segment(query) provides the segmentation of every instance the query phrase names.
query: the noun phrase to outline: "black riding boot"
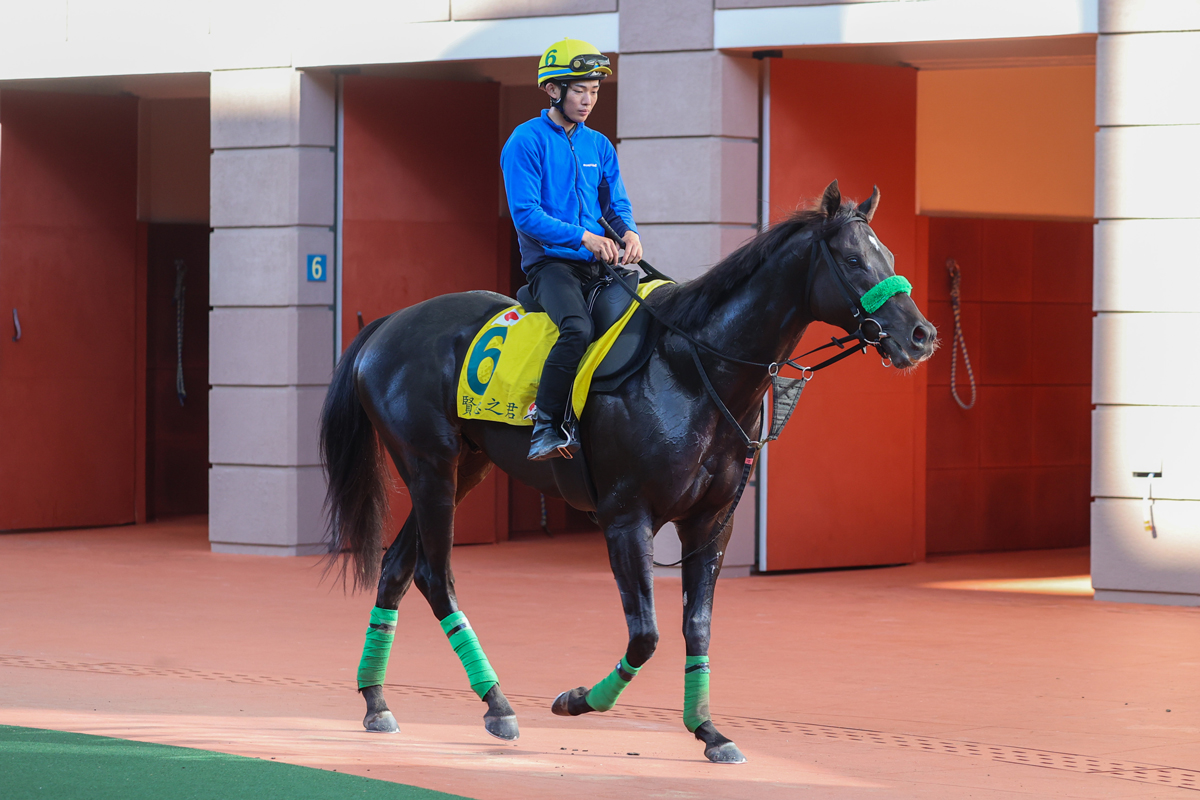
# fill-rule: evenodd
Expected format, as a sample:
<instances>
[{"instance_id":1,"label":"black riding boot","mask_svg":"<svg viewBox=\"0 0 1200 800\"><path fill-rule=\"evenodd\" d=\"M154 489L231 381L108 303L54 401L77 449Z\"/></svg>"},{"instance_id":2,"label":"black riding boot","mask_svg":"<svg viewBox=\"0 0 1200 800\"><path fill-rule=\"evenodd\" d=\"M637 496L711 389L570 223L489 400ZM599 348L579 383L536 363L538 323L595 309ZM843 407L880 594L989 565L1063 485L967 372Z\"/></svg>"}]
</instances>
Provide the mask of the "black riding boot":
<instances>
[{"instance_id":1,"label":"black riding boot","mask_svg":"<svg viewBox=\"0 0 1200 800\"><path fill-rule=\"evenodd\" d=\"M579 443L574 437L564 433L562 422L552 417L548 412L538 409L535 414L531 443L528 459L534 461L541 461L556 457L571 458L579 449Z\"/></svg>"}]
</instances>

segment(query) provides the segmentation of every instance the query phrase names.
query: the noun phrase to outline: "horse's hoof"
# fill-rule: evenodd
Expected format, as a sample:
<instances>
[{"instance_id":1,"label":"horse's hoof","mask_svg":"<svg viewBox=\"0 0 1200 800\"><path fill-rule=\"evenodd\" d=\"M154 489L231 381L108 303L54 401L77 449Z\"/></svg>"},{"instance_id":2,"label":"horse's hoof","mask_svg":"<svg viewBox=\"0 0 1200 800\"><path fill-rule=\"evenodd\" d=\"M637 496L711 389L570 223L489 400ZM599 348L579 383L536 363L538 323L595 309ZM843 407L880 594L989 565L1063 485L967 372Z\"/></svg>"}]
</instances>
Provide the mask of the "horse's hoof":
<instances>
[{"instance_id":1,"label":"horse's hoof","mask_svg":"<svg viewBox=\"0 0 1200 800\"><path fill-rule=\"evenodd\" d=\"M747 759L733 742L727 740L726 742L709 746L705 750L705 755L708 760L714 763L736 764L745 763Z\"/></svg>"},{"instance_id":2,"label":"horse's hoof","mask_svg":"<svg viewBox=\"0 0 1200 800\"><path fill-rule=\"evenodd\" d=\"M579 687L575 689L561 693L556 697L552 705L552 713L561 716L577 716L592 709L586 703L587 687Z\"/></svg>"},{"instance_id":3,"label":"horse's hoof","mask_svg":"<svg viewBox=\"0 0 1200 800\"><path fill-rule=\"evenodd\" d=\"M484 715L484 722L485 730L491 735L502 740L513 741L519 738L520 735L516 715L492 716Z\"/></svg>"},{"instance_id":4,"label":"horse's hoof","mask_svg":"<svg viewBox=\"0 0 1200 800\"><path fill-rule=\"evenodd\" d=\"M368 714L363 723L365 728L368 732L383 733L399 733L399 726L394 716L390 710L384 710L380 712Z\"/></svg>"}]
</instances>

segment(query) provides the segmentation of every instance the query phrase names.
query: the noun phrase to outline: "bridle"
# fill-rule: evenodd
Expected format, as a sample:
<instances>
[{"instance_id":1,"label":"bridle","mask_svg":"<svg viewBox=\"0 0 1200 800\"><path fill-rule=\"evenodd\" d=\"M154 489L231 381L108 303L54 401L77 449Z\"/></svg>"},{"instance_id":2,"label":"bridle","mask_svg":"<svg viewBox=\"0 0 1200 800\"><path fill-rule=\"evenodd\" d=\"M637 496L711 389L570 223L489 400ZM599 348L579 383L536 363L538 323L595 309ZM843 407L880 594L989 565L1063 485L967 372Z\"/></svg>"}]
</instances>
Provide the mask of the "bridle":
<instances>
[{"instance_id":1,"label":"bridle","mask_svg":"<svg viewBox=\"0 0 1200 800\"><path fill-rule=\"evenodd\" d=\"M871 316L896 294L909 293L912 287L908 280L898 275L889 276L864 293L858 294L845 275L849 268L840 257L833 254L827 242L846 225L856 221L870 225L865 217L857 214L822 232L814 240L810 248L810 260L804 295L800 305L815 319L811 306L818 259L824 261L859 328L844 337L832 337L830 342L801 354L798 358L835 346L844 351L812 367L802 365L791 357L779 362L756 362L724 354L665 320L639 296L619 279L611 264L601 260L610 280L614 280L657 321L693 345L693 355L697 346L723 360L743 365L766 368L771 378L777 376L781 367L786 366L799 370L803 379L810 380L816 372L828 367L859 351L865 352L870 345L876 347L886 366L890 366L890 360L882 348L883 340L890 337L880 322ZM623 240L602 217L599 222L611 239L623 246ZM645 262L638 263L647 273L666 280L672 280ZM713 399L732 422L732 417L711 388ZM859 342L848 350L845 346L851 342ZM701 367L701 374L707 384L707 376ZM742 432L743 439L750 443L749 437Z\"/></svg>"},{"instance_id":2,"label":"bridle","mask_svg":"<svg viewBox=\"0 0 1200 800\"><path fill-rule=\"evenodd\" d=\"M855 222L869 224L864 217L855 215L814 240L810 248L810 261L802 307L815 319L811 306L817 263L824 261L853 317L858 323L858 329L844 337L832 337L830 342L806 352L800 358L831 347L844 350L847 343L858 342L854 347L809 370L815 371L837 362L859 350L865 353L868 346L875 347L885 366L891 366L890 360L883 348L883 340L890 337L880 322L871 316L896 294L911 292L912 286L903 276L893 275L884 279L862 294L858 294L847 278L848 267L840 256L835 256L828 245L828 240L848 224ZM787 364L796 368L804 369L789 358Z\"/></svg>"},{"instance_id":3,"label":"bridle","mask_svg":"<svg viewBox=\"0 0 1200 800\"><path fill-rule=\"evenodd\" d=\"M911 291L911 283L901 276L894 275L884 279L862 294L858 294L845 275L849 267L829 249L828 241L846 225L855 222L869 224L866 218L857 214L821 232L812 243L802 307L811 315L812 292L818 258L824 261L858 325L856 330L844 337L831 337L831 341L803 354L799 358L834 346L843 351L814 366L804 366L791 357L779 362L756 362L724 354L664 319L633 290L629 288L607 261L600 260L610 279L614 281L657 321L689 343L691 356L706 392L725 418L738 432L747 448L741 479L727 514L716 526L708 542L669 564L652 563L661 567L675 566L712 545L729 523L748 482L758 452L767 443L777 439L792 413L805 385L819 371L871 346L875 346L887 366L891 364L881 345L889 335L880 322L871 316L893 296ZM703 349L725 361L766 369L772 381L775 402L769 434L760 440L752 440L719 396L700 360L699 349ZM619 243L624 243L604 218L598 220L609 237ZM778 374L785 365L800 371L800 378L785 378ZM670 280L644 262L638 262L647 273ZM847 350L846 344L857 342Z\"/></svg>"}]
</instances>

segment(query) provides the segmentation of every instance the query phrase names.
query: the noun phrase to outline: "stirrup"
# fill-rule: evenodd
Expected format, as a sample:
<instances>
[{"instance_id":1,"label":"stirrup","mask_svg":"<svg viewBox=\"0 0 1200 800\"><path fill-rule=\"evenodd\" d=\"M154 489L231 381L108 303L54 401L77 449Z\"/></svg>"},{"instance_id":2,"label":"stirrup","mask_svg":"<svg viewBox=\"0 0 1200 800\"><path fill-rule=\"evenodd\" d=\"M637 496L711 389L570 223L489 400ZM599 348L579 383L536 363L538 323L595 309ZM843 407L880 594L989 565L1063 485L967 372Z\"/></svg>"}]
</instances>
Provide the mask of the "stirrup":
<instances>
[{"instance_id":1,"label":"stirrup","mask_svg":"<svg viewBox=\"0 0 1200 800\"><path fill-rule=\"evenodd\" d=\"M574 452L579 449L579 443L573 433L574 427L565 420L559 427L559 429L566 439L566 442L556 448L560 456L566 460L572 460Z\"/></svg>"}]
</instances>

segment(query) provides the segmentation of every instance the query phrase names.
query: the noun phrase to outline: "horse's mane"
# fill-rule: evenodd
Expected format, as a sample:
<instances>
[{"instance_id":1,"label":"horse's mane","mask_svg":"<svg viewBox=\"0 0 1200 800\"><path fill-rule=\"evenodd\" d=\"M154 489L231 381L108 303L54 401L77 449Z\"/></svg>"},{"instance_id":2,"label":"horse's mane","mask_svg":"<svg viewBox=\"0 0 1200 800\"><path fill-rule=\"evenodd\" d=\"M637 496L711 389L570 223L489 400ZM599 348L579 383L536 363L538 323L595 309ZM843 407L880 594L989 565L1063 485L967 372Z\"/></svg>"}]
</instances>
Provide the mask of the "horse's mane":
<instances>
[{"instance_id":1,"label":"horse's mane","mask_svg":"<svg viewBox=\"0 0 1200 800\"><path fill-rule=\"evenodd\" d=\"M674 286L664 287L651 295L653 307L671 323L685 330L695 330L708 321L717 305L745 282L789 240L806 228L813 228L818 235L826 235L860 214L854 202L845 201L831 218L819 206L797 211L788 218L775 224L740 247L701 276Z\"/></svg>"}]
</instances>

